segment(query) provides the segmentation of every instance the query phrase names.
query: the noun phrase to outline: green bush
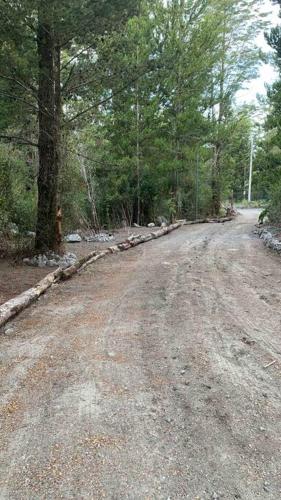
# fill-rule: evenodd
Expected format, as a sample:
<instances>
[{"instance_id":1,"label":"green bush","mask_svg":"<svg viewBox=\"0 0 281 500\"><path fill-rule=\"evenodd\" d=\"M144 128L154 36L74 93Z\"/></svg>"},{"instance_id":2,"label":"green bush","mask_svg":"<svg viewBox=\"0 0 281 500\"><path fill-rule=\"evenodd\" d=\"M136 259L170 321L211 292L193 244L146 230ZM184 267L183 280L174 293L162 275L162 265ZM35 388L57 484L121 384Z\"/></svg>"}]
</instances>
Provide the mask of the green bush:
<instances>
[{"instance_id":1,"label":"green bush","mask_svg":"<svg viewBox=\"0 0 281 500\"><path fill-rule=\"evenodd\" d=\"M35 226L36 216L36 196L35 177L34 172L30 172L31 167L25 159L24 153L19 151L8 145L0 145L0 230L6 230L11 223L17 224L20 232L28 230L33 230Z\"/></svg>"},{"instance_id":2,"label":"green bush","mask_svg":"<svg viewBox=\"0 0 281 500\"><path fill-rule=\"evenodd\" d=\"M275 187L272 193L271 200L268 209L268 215L270 222L277 223L281 223L281 182L279 182Z\"/></svg>"}]
</instances>

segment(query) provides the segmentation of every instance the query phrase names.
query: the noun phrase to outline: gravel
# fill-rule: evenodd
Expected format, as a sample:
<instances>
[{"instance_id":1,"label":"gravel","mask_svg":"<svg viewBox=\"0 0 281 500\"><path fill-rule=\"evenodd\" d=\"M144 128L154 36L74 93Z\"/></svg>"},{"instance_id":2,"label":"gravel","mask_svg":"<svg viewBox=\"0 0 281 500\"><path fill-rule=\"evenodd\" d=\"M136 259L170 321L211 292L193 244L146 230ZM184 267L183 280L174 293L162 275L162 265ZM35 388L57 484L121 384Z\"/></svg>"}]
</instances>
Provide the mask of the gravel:
<instances>
[{"instance_id":1,"label":"gravel","mask_svg":"<svg viewBox=\"0 0 281 500\"><path fill-rule=\"evenodd\" d=\"M280 239L278 239L270 229L265 229L263 228L258 230L259 237L262 239L267 247L279 253L281 253L281 243Z\"/></svg>"},{"instance_id":2,"label":"gravel","mask_svg":"<svg viewBox=\"0 0 281 500\"><path fill-rule=\"evenodd\" d=\"M208 225L186 226L170 236L110 257L76 277L58 286L11 324L16 329L12 335L1 335L1 391L2 407L0 436L1 456L0 500L21 499L79 498L186 500L219 498L226 500L237 498L251 500L280 498L280 464L281 406L280 373L281 269L279 259L265 250L261 242L251 234L257 218L248 211L229 225ZM278 362L265 371L262 367L274 357ZM187 367L189 388L179 372ZM272 297L270 306L259 298L262 294ZM241 342L244 337L254 339L253 346ZM202 292L199 298L193 291L195 284ZM261 426L266 427L266 433L260 431ZM169 263L163 272L163 262Z\"/></svg>"},{"instance_id":3,"label":"gravel","mask_svg":"<svg viewBox=\"0 0 281 500\"><path fill-rule=\"evenodd\" d=\"M30 258L24 258L23 261L26 265L38 267L42 268L47 267L60 267L64 269L76 263L78 259L76 255L72 253L67 253L61 256L52 252L47 254L40 254Z\"/></svg>"},{"instance_id":4,"label":"gravel","mask_svg":"<svg viewBox=\"0 0 281 500\"><path fill-rule=\"evenodd\" d=\"M80 235L76 233L72 233L74 234L69 234L65 236L65 241L69 243L78 243L82 241L82 239Z\"/></svg>"},{"instance_id":5,"label":"gravel","mask_svg":"<svg viewBox=\"0 0 281 500\"><path fill-rule=\"evenodd\" d=\"M89 236L85 236L84 239L85 241L90 242L101 242L101 243L113 241L114 237L112 234L104 233L97 233Z\"/></svg>"}]
</instances>

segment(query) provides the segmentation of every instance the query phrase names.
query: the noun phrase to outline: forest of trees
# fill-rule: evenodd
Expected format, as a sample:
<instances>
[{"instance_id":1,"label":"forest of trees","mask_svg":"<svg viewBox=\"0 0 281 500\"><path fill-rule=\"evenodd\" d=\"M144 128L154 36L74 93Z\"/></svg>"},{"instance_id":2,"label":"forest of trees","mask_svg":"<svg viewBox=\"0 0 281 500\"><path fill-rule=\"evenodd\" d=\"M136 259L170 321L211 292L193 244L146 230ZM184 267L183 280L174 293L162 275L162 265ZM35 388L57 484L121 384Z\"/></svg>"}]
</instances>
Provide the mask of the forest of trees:
<instances>
[{"instance_id":1,"label":"forest of trees","mask_svg":"<svg viewBox=\"0 0 281 500\"><path fill-rule=\"evenodd\" d=\"M269 202L267 207L267 211L270 221L277 223L281 223L281 26L274 26L266 36L267 40L273 51L274 62L279 74L279 78L277 80L268 91L269 110L265 122L263 135L259 143L256 156L257 182L259 188ZM280 5L280 18L281 16L281 0L275 0L273 3Z\"/></svg>"},{"instance_id":2,"label":"forest of trees","mask_svg":"<svg viewBox=\"0 0 281 500\"><path fill-rule=\"evenodd\" d=\"M264 131L260 136L255 159L254 197L271 199L270 214L277 219L281 213L281 118L281 29L274 28L269 32L265 17L261 15L258 0L61 0L1 0L0 52L0 230L3 234L15 223L21 232L36 231L35 250L57 249L55 226L57 206L62 208L64 231L83 226L99 229L134 223L145 224L163 216L170 220L177 218L194 219L208 214L219 215L223 203L233 196L236 201L242 201L247 191L251 136L254 132L254 111L250 106L238 106L236 96L245 83L256 77L263 55L255 43L258 32L268 31L268 42L276 53L276 63L280 71L280 79L269 92L270 108Z\"/></svg>"}]
</instances>

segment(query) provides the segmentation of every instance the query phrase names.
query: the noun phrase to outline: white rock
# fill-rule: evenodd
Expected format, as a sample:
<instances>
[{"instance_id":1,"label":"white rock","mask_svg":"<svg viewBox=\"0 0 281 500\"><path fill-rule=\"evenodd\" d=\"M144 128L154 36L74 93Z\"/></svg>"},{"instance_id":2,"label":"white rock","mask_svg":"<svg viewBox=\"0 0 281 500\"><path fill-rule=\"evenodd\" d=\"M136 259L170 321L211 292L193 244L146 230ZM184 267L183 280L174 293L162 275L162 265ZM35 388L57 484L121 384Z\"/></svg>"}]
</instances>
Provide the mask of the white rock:
<instances>
[{"instance_id":1,"label":"white rock","mask_svg":"<svg viewBox=\"0 0 281 500\"><path fill-rule=\"evenodd\" d=\"M19 234L19 229L17 225L18 224L12 223L10 223L8 229L10 233L15 235Z\"/></svg>"},{"instance_id":2,"label":"white rock","mask_svg":"<svg viewBox=\"0 0 281 500\"><path fill-rule=\"evenodd\" d=\"M259 231L260 238L262 239L267 247L272 249L278 252L278 253L281 252L281 241L273 236L273 234L269 231L265 229L263 229Z\"/></svg>"},{"instance_id":3,"label":"white rock","mask_svg":"<svg viewBox=\"0 0 281 500\"><path fill-rule=\"evenodd\" d=\"M49 267L57 267L57 261L54 259L52 259L48 261L47 264Z\"/></svg>"},{"instance_id":4,"label":"white rock","mask_svg":"<svg viewBox=\"0 0 281 500\"><path fill-rule=\"evenodd\" d=\"M155 227L155 223L151 222L153 223L150 223L146 226L149 228Z\"/></svg>"},{"instance_id":5,"label":"white rock","mask_svg":"<svg viewBox=\"0 0 281 500\"><path fill-rule=\"evenodd\" d=\"M9 327L5 329L4 332L4 333L8 335L13 333L14 331L14 329L10 327Z\"/></svg>"},{"instance_id":6,"label":"white rock","mask_svg":"<svg viewBox=\"0 0 281 500\"><path fill-rule=\"evenodd\" d=\"M58 255L52 252L47 255L38 255L31 258L27 258L23 259L23 262L28 265L35 266L43 268L44 267L60 267L65 268L71 266L77 262L77 257L75 254L71 253L64 254L63 256Z\"/></svg>"},{"instance_id":7,"label":"white rock","mask_svg":"<svg viewBox=\"0 0 281 500\"><path fill-rule=\"evenodd\" d=\"M79 234L73 233L74 234L70 234L65 237L65 241L69 243L74 243L81 242L82 240L81 236Z\"/></svg>"},{"instance_id":8,"label":"white rock","mask_svg":"<svg viewBox=\"0 0 281 500\"><path fill-rule=\"evenodd\" d=\"M160 216L157 217L157 222L159 226L162 226L162 223L166 223L164 224L168 225L168 219L167 221L166 217Z\"/></svg>"},{"instance_id":9,"label":"white rock","mask_svg":"<svg viewBox=\"0 0 281 500\"><path fill-rule=\"evenodd\" d=\"M32 265L31 262L32 261L28 258L24 258L23 261L24 264L28 265Z\"/></svg>"},{"instance_id":10,"label":"white rock","mask_svg":"<svg viewBox=\"0 0 281 500\"><path fill-rule=\"evenodd\" d=\"M98 233L93 235L87 236L85 237L85 241L90 242L108 242L113 240L114 238L114 236L110 234L104 233Z\"/></svg>"},{"instance_id":11,"label":"white rock","mask_svg":"<svg viewBox=\"0 0 281 500\"><path fill-rule=\"evenodd\" d=\"M77 260L77 256L73 253L70 253L70 252L66 254L69 259L73 259L75 262Z\"/></svg>"}]
</instances>

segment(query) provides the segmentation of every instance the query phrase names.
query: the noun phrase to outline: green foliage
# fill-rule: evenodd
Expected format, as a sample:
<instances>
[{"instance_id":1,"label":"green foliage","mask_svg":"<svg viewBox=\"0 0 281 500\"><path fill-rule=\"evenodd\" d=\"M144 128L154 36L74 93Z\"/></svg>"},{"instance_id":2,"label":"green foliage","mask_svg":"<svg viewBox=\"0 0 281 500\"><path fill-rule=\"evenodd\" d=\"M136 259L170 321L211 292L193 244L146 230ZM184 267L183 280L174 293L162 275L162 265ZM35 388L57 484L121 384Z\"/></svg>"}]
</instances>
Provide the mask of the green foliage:
<instances>
[{"instance_id":1,"label":"green foliage","mask_svg":"<svg viewBox=\"0 0 281 500\"><path fill-rule=\"evenodd\" d=\"M270 203L268 209L268 217L271 222L275 223L280 224L281 220L281 182L275 184L272 190L271 195Z\"/></svg>"},{"instance_id":2,"label":"green foliage","mask_svg":"<svg viewBox=\"0 0 281 500\"><path fill-rule=\"evenodd\" d=\"M264 198L269 201L268 210L268 216L270 221L277 223L281 223L281 58L281 33L280 26L273 28L267 36L268 41L274 51L276 67L279 73L279 78L268 91L268 97L270 106L265 125L265 134L259 144L256 160L256 169L258 173L258 177L256 183L257 188ZM280 1L276 2L281 6Z\"/></svg>"},{"instance_id":3,"label":"green foliage","mask_svg":"<svg viewBox=\"0 0 281 500\"><path fill-rule=\"evenodd\" d=\"M10 220L12 211L10 206L11 194L11 183L10 166L8 160L7 155L4 154L3 148L1 148L0 153L0 230L5 228Z\"/></svg>"},{"instance_id":4,"label":"green foliage","mask_svg":"<svg viewBox=\"0 0 281 500\"><path fill-rule=\"evenodd\" d=\"M259 217L259 223L262 224L264 223L265 219L268 215L268 208L264 208L260 214Z\"/></svg>"},{"instance_id":5,"label":"green foliage","mask_svg":"<svg viewBox=\"0 0 281 500\"><path fill-rule=\"evenodd\" d=\"M26 162L22 153L10 146L1 145L0 150L0 230L5 230L11 222L17 225L20 231L34 230L36 215L36 190L35 190L33 173L31 169L31 165Z\"/></svg>"},{"instance_id":6,"label":"green foliage","mask_svg":"<svg viewBox=\"0 0 281 500\"><path fill-rule=\"evenodd\" d=\"M63 208L64 231L84 224L95 228L136 222L147 223L161 215L170 220L185 217L190 219L209 214L212 209L214 176L218 181L219 194L223 199L233 193L240 199L245 188L251 130L250 109L235 110L235 94L245 80L256 76L260 56L253 42L257 32L263 28L263 20L257 17L253 0L197 0L167 1L158 0L86 2L82 0L55 2L49 4L54 10L56 41L61 47L62 137L58 201ZM0 135L5 142L9 136L17 148L3 146L1 174L3 189L0 200L2 226L14 221L22 230L34 228L36 215L36 195L37 154L33 155L32 168L28 162L31 145L38 142L37 118L38 102L37 94L38 64L36 49L37 3L33 0L6 1L0 33L0 63L3 69L0 75Z\"/></svg>"}]
</instances>

